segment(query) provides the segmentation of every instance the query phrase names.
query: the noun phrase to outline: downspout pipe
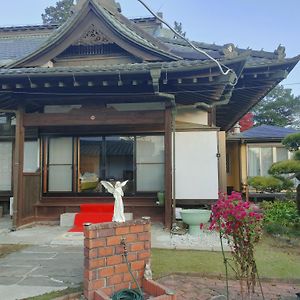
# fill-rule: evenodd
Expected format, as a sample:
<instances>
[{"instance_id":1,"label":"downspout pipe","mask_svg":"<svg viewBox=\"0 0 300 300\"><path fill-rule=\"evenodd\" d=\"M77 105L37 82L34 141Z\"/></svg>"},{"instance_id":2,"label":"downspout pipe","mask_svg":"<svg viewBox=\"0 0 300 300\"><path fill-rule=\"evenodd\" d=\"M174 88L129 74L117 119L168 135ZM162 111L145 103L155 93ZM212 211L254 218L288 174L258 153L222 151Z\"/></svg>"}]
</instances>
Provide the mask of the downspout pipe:
<instances>
[{"instance_id":1,"label":"downspout pipe","mask_svg":"<svg viewBox=\"0 0 300 300\"><path fill-rule=\"evenodd\" d=\"M175 95L173 94L160 92L159 79L160 81L161 75L161 65L157 68L151 69L150 72L152 79L153 88L156 95L170 101L172 109L172 121L171 119L172 126L171 124L172 130L172 164L171 162L172 168L172 221L171 227L172 225L176 219L176 196L175 175L175 164L176 152L175 148L176 134L176 115L177 113Z\"/></svg>"}]
</instances>

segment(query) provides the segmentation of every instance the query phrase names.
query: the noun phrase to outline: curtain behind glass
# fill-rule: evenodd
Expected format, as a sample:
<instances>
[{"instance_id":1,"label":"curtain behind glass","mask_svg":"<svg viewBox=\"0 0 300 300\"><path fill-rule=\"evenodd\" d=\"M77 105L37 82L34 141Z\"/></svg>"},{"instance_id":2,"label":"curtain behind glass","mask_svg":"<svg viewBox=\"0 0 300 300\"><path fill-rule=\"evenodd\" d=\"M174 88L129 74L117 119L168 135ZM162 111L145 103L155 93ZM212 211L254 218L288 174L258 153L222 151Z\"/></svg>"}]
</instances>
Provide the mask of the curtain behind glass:
<instances>
[{"instance_id":1,"label":"curtain behind glass","mask_svg":"<svg viewBox=\"0 0 300 300\"><path fill-rule=\"evenodd\" d=\"M273 162L273 151L272 147L262 147L261 150L261 176L269 176L268 171L271 166Z\"/></svg>"},{"instance_id":2,"label":"curtain behind glass","mask_svg":"<svg viewBox=\"0 0 300 300\"><path fill-rule=\"evenodd\" d=\"M260 175L260 169L259 148L249 147L248 150L248 175L249 177L258 176Z\"/></svg>"},{"instance_id":3,"label":"curtain behind glass","mask_svg":"<svg viewBox=\"0 0 300 300\"><path fill-rule=\"evenodd\" d=\"M0 142L0 191L10 191L11 189L12 169L12 142Z\"/></svg>"},{"instance_id":4,"label":"curtain behind glass","mask_svg":"<svg viewBox=\"0 0 300 300\"><path fill-rule=\"evenodd\" d=\"M48 185L48 192L67 192L72 191L72 173L73 151L73 139L69 137L65 137L61 138L49 138L49 162Z\"/></svg>"},{"instance_id":5,"label":"curtain behind glass","mask_svg":"<svg viewBox=\"0 0 300 300\"><path fill-rule=\"evenodd\" d=\"M24 148L24 172L28 172L28 173L37 171L39 167L39 145L38 141L25 141Z\"/></svg>"},{"instance_id":6,"label":"curtain behind glass","mask_svg":"<svg viewBox=\"0 0 300 300\"><path fill-rule=\"evenodd\" d=\"M288 150L286 148L282 147L277 147L276 150L276 157L278 163L278 161L287 160L288 158Z\"/></svg>"},{"instance_id":7,"label":"curtain behind glass","mask_svg":"<svg viewBox=\"0 0 300 300\"><path fill-rule=\"evenodd\" d=\"M137 137L136 142L137 178L137 191L151 192L164 191L164 136L143 136L141 137Z\"/></svg>"}]
</instances>

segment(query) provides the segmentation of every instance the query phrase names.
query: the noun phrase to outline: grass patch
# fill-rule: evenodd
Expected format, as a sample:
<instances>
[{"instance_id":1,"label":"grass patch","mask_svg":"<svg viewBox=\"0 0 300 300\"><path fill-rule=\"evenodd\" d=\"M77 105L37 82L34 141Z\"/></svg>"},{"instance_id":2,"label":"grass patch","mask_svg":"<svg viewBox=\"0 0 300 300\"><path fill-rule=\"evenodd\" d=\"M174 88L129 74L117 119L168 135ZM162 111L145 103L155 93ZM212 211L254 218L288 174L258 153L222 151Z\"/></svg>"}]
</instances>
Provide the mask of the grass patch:
<instances>
[{"instance_id":1,"label":"grass patch","mask_svg":"<svg viewBox=\"0 0 300 300\"><path fill-rule=\"evenodd\" d=\"M224 266L221 252L198 251L188 250L174 250L152 249L152 267L155 278L158 278L168 274L176 272L181 273L195 273L210 277L224 277ZM258 268L261 278L287 280L300 279L300 256L299 239L290 244L285 241L272 238L266 236L257 246L255 255ZM233 272L230 272L230 277L234 278ZM226 254L230 256L230 253Z\"/></svg>"},{"instance_id":2,"label":"grass patch","mask_svg":"<svg viewBox=\"0 0 300 300\"><path fill-rule=\"evenodd\" d=\"M28 298L22 299L25 300L50 300L55 298L64 296L70 294L83 292L83 287L81 286L77 286L79 287L75 287L64 289L64 290L47 293L42 295Z\"/></svg>"},{"instance_id":3,"label":"grass patch","mask_svg":"<svg viewBox=\"0 0 300 300\"><path fill-rule=\"evenodd\" d=\"M0 258L2 258L6 256L11 253L17 252L24 249L24 248L28 247L28 245L12 244L4 244L0 245Z\"/></svg>"}]
</instances>

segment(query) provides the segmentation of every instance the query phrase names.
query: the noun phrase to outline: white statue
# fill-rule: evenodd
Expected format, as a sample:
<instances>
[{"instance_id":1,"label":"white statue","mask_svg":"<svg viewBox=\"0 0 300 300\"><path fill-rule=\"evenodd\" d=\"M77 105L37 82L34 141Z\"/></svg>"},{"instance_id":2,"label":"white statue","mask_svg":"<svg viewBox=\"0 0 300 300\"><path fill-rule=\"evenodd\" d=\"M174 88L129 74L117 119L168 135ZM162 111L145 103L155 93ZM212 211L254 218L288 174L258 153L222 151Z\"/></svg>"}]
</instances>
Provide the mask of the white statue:
<instances>
[{"instance_id":1,"label":"white statue","mask_svg":"<svg viewBox=\"0 0 300 300\"><path fill-rule=\"evenodd\" d=\"M123 182L117 181L115 184L115 188L110 182L106 181L101 181L101 184L106 188L109 193L113 194L114 198L115 198L114 209L114 213L112 221L122 223L120 222L125 222L124 207L122 198L124 195L122 188L123 187L127 184L128 180Z\"/></svg>"},{"instance_id":2,"label":"white statue","mask_svg":"<svg viewBox=\"0 0 300 300\"><path fill-rule=\"evenodd\" d=\"M151 263L149 260L149 264L148 262L145 266L144 274L144 278L148 280L152 280L152 272L151 267Z\"/></svg>"}]
</instances>

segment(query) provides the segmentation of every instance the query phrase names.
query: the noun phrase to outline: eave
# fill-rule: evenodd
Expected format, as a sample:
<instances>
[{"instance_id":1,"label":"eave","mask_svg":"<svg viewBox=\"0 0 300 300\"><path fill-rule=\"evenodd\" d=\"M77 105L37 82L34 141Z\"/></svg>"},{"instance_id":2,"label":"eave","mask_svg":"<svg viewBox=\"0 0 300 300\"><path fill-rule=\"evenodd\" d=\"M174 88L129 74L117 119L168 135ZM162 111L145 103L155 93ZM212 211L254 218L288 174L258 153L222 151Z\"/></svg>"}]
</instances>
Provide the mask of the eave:
<instances>
[{"instance_id":1,"label":"eave","mask_svg":"<svg viewBox=\"0 0 300 300\"><path fill-rule=\"evenodd\" d=\"M270 63L266 63L258 65L254 65L249 67L246 65L240 78L234 90L230 101L227 106L217 108L217 125L226 131L232 128L236 123L277 85L286 78L289 73L296 65L300 59L300 55L283 61L277 61Z\"/></svg>"},{"instance_id":2,"label":"eave","mask_svg":"<svg viewBox=\"0 0 300 300\"><path fill-rule=\"evenodd\" d=\"M114 66L98 67L40 68L0 69L0 95L13 95L18 98L34 98L38 101L57 98L61 101L69 101L72 97L75 102L86 97L90 99L96 98L104 100L108 99L119 102L149 102L154 96L158 102L161 97L156 97L161 93L174 95L177 103L189 105L200 101L210 104L220 101L231 94L232 74L222 75L216 63L209 61L178 61L176 62L154 63L129 64ZM246 61L246 57L240 57L233 60L223 61L221 62L234 70L239 76Z\"/></svg>"}]
</instances>

